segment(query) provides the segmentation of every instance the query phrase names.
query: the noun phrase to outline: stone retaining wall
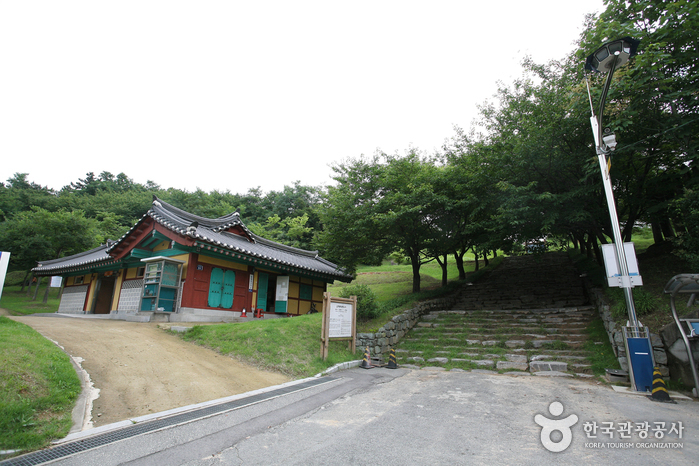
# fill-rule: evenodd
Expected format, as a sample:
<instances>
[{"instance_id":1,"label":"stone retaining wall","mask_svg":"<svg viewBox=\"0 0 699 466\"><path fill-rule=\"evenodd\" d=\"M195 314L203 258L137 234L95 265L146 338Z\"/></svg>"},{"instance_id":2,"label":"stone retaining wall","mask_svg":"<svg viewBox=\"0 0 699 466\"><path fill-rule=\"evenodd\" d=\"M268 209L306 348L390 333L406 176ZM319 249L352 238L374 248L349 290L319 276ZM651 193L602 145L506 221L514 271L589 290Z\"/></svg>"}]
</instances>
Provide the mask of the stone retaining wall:
<instances>
[{"instance_id":1,"label":"stone retaining wall","mask_svg":"<svg viewBox=\"0 0 699 466\"><path fill-rule=\"evenodd\" d=\"M409 330L413 328L422 316L434 310L443 310L450 309L458 299L456 294L450 297L445 297L419 303L415 307L395 316L375 333L358 333L356 344L357 349L363 352L367 346L372 356L387 355L390 350L398 343Z\"/></svg>"},{"instance_id":2,"label":"stone retaining wall","mask_svg":"<svg viewBox=\"0 0 699 466\"><path fill-rule=\"evenodd\" d=\"M629 367L624 343L622 327L626 322L620 324L615 321L612 315L609 304L601 290L597 288L592 288L590 284L586 282L586 287L591 304L596 307L600 316L603 320L609 339L622 370L628 371ZM656 334L651 334L651 341L655 363L664 378L668 378L670 375L668 364L668 360L662 339Z\"/></svg>"}]
</instances>

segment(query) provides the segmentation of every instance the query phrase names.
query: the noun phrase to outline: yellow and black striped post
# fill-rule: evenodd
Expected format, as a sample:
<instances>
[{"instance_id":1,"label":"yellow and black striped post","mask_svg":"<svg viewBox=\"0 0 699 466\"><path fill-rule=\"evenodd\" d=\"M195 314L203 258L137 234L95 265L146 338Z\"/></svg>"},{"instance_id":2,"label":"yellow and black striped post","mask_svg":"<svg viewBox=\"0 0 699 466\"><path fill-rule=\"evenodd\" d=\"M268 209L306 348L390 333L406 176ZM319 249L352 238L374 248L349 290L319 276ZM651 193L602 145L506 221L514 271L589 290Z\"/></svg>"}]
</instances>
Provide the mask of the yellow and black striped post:
<instances>
[{"instance_id":1,"label":"yellow and black striped post","mask_svg":"<svg viewBox=\"0 0 699 466\"><path fill-rule=\"evenodd\" d=\"M398 367L396 360L396 356L394 348L389 351L389 359L387 367L389 369L397 369Z\"/></svg>"},{"instance_id":2,"label":"yellow and black striped post","mask_svg":"<svg viewBox=\"0 0 699 466\"><path fill-rule=\"evenodd\" d=\"M367 346L364 353L363 359L359 367L366 369L369 369L373 367L371 363L370 353L369 351L369 347Z\"/></svg>"},{"instance_id":3,"label":"yellow and black striped post","mask_svg":"<svg viewBox=\"0 0 699 466\"><path fill-rule=\"evenodd\" d=\"M667 390L665 382L658 368L655 366L653 374L653 379L651 395L649 398L654 401L665 402L670 402L675 403L671 399Z\"/></svg>"}]
</instances>

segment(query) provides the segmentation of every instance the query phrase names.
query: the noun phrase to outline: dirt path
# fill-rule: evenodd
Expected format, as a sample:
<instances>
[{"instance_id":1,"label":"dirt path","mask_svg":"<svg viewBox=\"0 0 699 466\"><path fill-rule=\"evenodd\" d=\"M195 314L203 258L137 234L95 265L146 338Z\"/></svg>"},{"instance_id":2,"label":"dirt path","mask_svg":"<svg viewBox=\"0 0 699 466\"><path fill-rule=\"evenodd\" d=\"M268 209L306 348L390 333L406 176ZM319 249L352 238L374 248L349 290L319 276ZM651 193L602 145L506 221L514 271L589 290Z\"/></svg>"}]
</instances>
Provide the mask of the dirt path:
<instances>
[{"instance_id":1,"label":"dirt path","mask_svg":"<svg viewBox=\"0 0 699 466\"><path fill-rule=\"evenodd\" d=\"M131 418L241 393L289 381L288 377L275 373L262 371L210 350L187 342L157 327L156 323L137 323L113 320L60 317L50 314L43 316L9 317L32 327L46 337L58 343L71 356L83 359L82 366L90 376L95 388L100 390L99 397L93 402L92 419L94 427Z\"/></svg>"}]
</instances>

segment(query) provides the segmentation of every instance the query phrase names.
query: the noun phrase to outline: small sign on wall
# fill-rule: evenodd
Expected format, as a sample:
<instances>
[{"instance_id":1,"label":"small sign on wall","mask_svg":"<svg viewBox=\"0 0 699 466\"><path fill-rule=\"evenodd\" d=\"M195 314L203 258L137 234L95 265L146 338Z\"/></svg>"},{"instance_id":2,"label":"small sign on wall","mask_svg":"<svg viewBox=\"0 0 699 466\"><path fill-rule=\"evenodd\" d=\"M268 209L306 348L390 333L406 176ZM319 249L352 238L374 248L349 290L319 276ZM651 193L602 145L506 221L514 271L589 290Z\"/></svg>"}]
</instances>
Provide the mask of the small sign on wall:
<instances>
[{"instance_id":1,"label":"small sign on wall","mask_svg":"<svg viewBox=\"0 0 699 466\"><path fill-rule=\"evenodd\" d=\"M289 286L290 280L290 276L278 276L277 279L275 299L275 313L286 313L288 308Z\"/></svg>"},{"instance_id":2,"label":"small sign on wall","mask_svg":"<svg viewBox=\"0 0 699 466\"><path fill-rule=\"evenodd\" d=\"M329 342L332 340L345 340L349 341L349 348L354 354L356 347L356 317L357 297L353 296L346 298L331 297L329 293L325 292L323 304L323 320L321 330L321 357L325 360L328 355Z\"/></svg>"}]
</instances>

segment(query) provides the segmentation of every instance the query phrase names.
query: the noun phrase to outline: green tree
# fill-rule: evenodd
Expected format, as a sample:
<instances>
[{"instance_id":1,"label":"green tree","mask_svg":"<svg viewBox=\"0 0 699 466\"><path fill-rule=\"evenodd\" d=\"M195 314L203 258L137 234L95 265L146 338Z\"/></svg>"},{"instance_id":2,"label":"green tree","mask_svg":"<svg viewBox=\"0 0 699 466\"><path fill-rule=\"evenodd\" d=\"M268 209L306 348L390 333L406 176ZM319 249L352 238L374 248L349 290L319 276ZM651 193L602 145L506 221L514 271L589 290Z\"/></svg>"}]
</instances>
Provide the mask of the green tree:
<instances>
[{"instance_id":1,"label":"green tree","mask_svg":"<svg viewBox=\"0 0 699 466\"><path fill-rule=\"evenodd\" d=\"M516 252L527 241L542 237L567 236L576 230L588 231L596 228L595 217L590 212L598 213L594 206L599 200L599 178L590 178L587 172L594 167L594 153L589 146L588 115L571 111L578 100L576 75L567 72L566 64L553 63L539 66L528 60L523 65L524 75L510 86L500 85L496 102L481 106L481 134L472 133L468 138L459 131L445 152L450 163L460 168L463 178L469 182L464 188L476 195L477 201L469 203L470 221L464 223L472 248L477 255L501 248Z\"/></svg>"},{"instance_id":2,"label":"green tree","mask_svg":"<svg viewBox=\"0 0 699 466\"><path fill-rule=\"evenodd\" d=\"M395 249L395 246L384 240L382 224L375 209L382 195L383 188L380 182L383 170L379 154L368 158L349 159L333 166L335 184L328 187L318 212L324 229L316 233L316 243L324 256L344 267L350 274L354 273L358 264L378 265L384 257Z\"/></svg>"},{"instance_id":3,"label":"green tree","mask_svg":"<svg viewBox=\"0 0 699 466\"><path fill-rule=\"evenodd\" d=\"M78 253L97 246L96 239L96 232L99 226L96 220L86 218L81 211L66 211L50 212L44 209L36 207L30 211L17 213L11 218L0 224L0 242L5 250L11 252L10 263L13 270L29 270L37 265L37 261L54 259Z\"/></svg>"},{"instance_id":4,"label":"green tree","mask_svg":"<svg viewBox=\"0 0 699 466\"><path fill-rule=\"evenodd\" d=\"M25 173L16 173L4 184L0 184L0 221L3 221L12 216L13 214L29 210L33 207L42 207L51 210L55 207L56 197L54 192L48 188L29 181L29 174Z\"/></svg>"},{"instance_id":5,"label":"green tree","mask_svg":"<svg viewBox=\"0 0 699 466\"><path fill-rule=\"evenodd\" d=\"M435 244L435 237L442 234L436 224L437 219L436 210L441 199L435 188L437 171L431 161L424 159L416 150L412 149L404 156L377 154L369 159L355 159L335 166L337 185L329 188L321 213L324 230L318 237L319 244L324 247L331 257L349 270L354 270L359 263L378 263L392 251L398 250L410 259L413 273L413 292L420 292L420 266L435 259L429 255L429 246Z\"/></svg>"},{"instance_id":6,"label":"green tree","mask_svg":"<svg viewBox=\"0 0 699 466\"><path fill-rule=\"evenodd\" d=\"M674 237L674 228L681 228L683 216L673 209L673 200L682 197L684 187L692 187L696 184L699 125L699 36L696 32L699 28L699 3L691 1L638 0L633 2L609 0L606 9L583 36L577 58L581 60L607 40L630 36L641 41L637 56L617 72L609 94L605 123L618 133L619 144L612 157L612 175L621 218L625 219L623 237L628 240L635 222L641 221L652 224L655 241ZM601 89L601 76L596 76L593 91Z\"/></svg>"},{"instance_id":7,"label":"green tree","mask_svg":"<svg viewBox=\"0 0 699 466\"><path fill-rule=\"evenodd\" d=\"M282 220L277 214L268 218L266 222L262 224L256 222L247 224L247 227L256 234L265 238L290 246L302 249L309 249L308 246L313 235L313 228L306 226L308 221L308 215L305 214L298 217L288 217Z\"/></svg>"},{"instance_id":8,"label":"green tree","mask_svg":"<svg viewBox=\"0 0 699 466\"><path fill-rule=\"evenodd\" d=\"M677 255L686 260L691 266L691 272L695 272L699 271L699 191L687 189L683 196L674 202L673 206L682 217L683 221L683 227L677 239Z\"/></svg>"}]
</instances>

